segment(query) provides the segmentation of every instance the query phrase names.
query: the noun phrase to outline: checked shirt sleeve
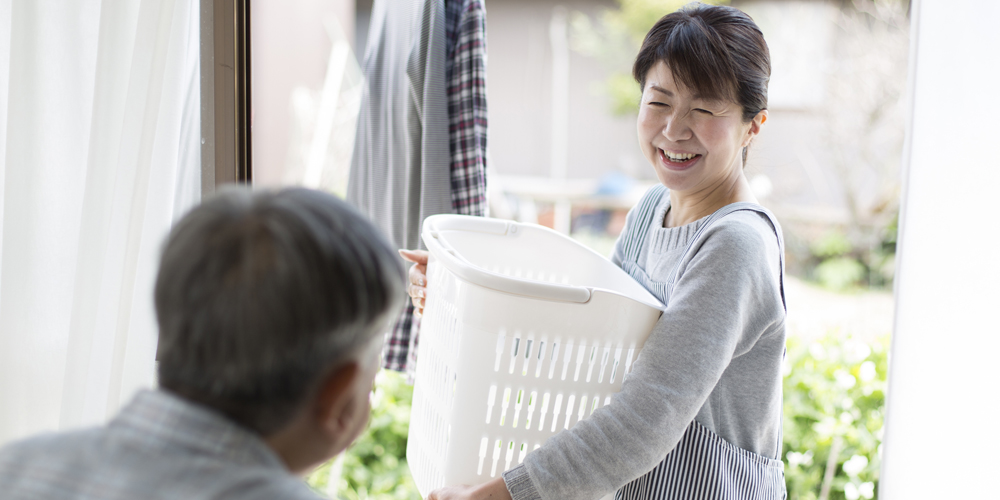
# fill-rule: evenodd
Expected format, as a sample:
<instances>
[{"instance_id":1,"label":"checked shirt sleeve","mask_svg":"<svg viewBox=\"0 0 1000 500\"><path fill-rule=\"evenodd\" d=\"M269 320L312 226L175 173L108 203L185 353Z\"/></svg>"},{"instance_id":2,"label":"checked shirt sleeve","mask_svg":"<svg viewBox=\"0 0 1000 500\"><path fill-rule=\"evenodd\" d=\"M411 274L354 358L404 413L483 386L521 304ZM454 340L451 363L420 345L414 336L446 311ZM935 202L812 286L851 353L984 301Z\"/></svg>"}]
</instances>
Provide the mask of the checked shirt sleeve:
<instances>
[{"instance_id":1,"label":"checked shirt sleeve","mask_svg":"<svg viewBox=\"0 0 1000 500\"><path fill-rule=\"evenodd\" d=\"M446 23L456 28L448 47L453 51L448 58L447 93L449 113L449 129L451 160L451 194L453 211L458 214L480 216L486 215L487 110L486 83L486 27L485 10L481 0L449 0L446 9L448 13L459 9L457 23Z\"/></svg>"}]
</instances>

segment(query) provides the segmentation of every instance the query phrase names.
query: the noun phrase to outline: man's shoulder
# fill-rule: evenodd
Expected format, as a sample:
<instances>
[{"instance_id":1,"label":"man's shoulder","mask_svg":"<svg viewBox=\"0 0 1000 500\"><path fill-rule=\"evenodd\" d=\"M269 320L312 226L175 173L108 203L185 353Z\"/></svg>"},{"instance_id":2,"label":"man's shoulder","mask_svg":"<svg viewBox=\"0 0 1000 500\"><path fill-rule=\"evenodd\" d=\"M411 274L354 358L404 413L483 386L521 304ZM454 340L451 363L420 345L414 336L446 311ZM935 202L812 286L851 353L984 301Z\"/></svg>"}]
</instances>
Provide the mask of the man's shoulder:
<instances>
[{"instance_id":1,"label":"man's shoulder","mask_svg":"<svg viewBox=\"0 0 1000 500\"><path fill-rule=\"evenodd\" d=\"M8 467L24 466L39 458L66 459L79 452L83 452L97 445L102 439L106 429L99 427L63 432L50 432L12 442L0 448L0 476L6 471Z\"/></svg>"},{"instance_id":2,"label":"man's shoulder","mask_svg":"<svg viewBox=\"0 0 1000 500\"><path fill-rule=\"evenodd\" d=\"M18 499L32 497L32 494L43 492L64 493L69 494L73 490L58 486L59 480L70 477L91 460L89 456L102 439L103 431L100 427L85 430L57 433L49 433L13 442L0 448L0 491L5 492L5 498ZM47 483L57 486L55 490L49 488L39 489L39 485Z\"/></svg>"},{"instance_id":3,"label":"man's shoulder","mask_svg":"<svg viewBox=\"0 0 1000 500\"><path fill-rule=\"evenodd\" d=\"M132 439L125 439L105 427L76 431L47 434L15 442L0 448L0 490L5 500L48 498L68 498L112 500L136 498L202 500L261 500L278 498L294 500L314 500L319 498L302 480L281 469L262 465L233 463L220 456L188 453L178 447L148 447Z\"/></svg>"},{"instance_id":4,"label":"man's shoulder","mask_svg":"<svg viewBox=\"0 0 1000 500\"><path fill-rule=\"evenodd\" d=\"M317 500L321 497L316 493L301 479L291 475L277 475L272 472L266 473L260 470L261 474L248 473L238 480L233 481L223 490L212 496L203 497L207 500L272 500L278 498L290 500Z\"/></svg>"}]
</instances>

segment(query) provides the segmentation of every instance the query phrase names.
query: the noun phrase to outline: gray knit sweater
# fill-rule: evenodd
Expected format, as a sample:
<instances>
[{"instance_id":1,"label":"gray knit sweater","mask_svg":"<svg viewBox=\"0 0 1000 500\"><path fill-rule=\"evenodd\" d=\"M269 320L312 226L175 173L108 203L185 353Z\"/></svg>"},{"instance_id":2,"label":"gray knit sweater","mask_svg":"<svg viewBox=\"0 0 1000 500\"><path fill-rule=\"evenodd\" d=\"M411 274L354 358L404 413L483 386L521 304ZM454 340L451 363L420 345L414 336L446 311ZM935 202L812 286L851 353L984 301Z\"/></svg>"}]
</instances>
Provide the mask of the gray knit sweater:
<instances>
[{"instance_id":1,"label":"gray knit sweater","mask_svg":"<svg viewBox=\"0 0 1000 500\"><path fill-rule=\"evenodd\" d=\"M743 210L724 216L703 232L685 257L684 252L706 218L678 228L661 228L670 198L665 194L650 227L634 227L639 217L630 211L625 233L619 238L612 260L621 266L624 241L642 231L647 232L645 245L637 262L654 281L666 282L675 265L681 258L677 281L664 314L656 324L622 388L612 401L576 426L547 440L543 446L527 455L523 463L502 475L513 499L595 499L612 492L654 468L673 449L693 419L735 446L774 459L780 454L780 425L782 398L782 362L785 344L785 312L782 297L778 238L766 215Z\"/></svg>"}]
</instances>

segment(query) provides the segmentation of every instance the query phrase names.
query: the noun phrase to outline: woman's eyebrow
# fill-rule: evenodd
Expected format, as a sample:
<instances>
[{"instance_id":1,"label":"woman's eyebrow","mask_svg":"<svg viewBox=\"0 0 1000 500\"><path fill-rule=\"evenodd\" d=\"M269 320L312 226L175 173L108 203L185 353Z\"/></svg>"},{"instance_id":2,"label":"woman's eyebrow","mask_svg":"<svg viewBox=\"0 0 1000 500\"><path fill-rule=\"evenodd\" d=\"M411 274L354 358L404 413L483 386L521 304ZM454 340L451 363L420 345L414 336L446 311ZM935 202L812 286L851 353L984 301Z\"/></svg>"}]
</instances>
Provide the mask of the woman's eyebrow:
<instances>
[{"instance_id":1,"label":"woman's eyebrow","mask_svg":"<svg viewBox=\"0 0 1000 500\"><path fill-rule=\"evenodd\" d=\"M655 84L651 84L650 89L664 94L668 97L673 97L675 96L674 92L661 87ZM700 94L695 93L691 95L691 100L703 100Z\"/></svg>"},{"instance_id":2,"label":"woman's eyebrow","mask_svg":"<svg viewBox=\"0 0 1000 500\"><path fill-rule=\"evenodd\" d=\"M653 90L657 91L666 95L669 97L673 97L674 93L673 92L658 86L654 84L653 84L649 87Z\"/></svg>"}]
</instances>

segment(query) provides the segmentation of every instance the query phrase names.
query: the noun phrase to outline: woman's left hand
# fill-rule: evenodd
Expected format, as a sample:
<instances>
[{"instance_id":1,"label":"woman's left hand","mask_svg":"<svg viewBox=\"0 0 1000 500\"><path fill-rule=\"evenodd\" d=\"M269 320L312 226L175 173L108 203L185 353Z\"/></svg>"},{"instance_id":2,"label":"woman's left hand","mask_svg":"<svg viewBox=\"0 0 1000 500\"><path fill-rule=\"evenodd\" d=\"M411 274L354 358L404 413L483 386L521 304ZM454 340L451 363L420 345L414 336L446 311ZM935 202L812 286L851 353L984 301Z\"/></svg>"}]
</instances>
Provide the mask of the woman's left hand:
<instances>
[{"instance_id":1,"label":"woman's left hand","mask_svg":"<svg viewBox=\"0 0 1000 500\"><path fill-rule=\"evenodd\" d=\"M426 275L429 256L429 252L422 250L410 250L400 249L399 253L402 258L413 263L408 272L408 280L407 293L411 298L414 309L414 314L418 317L422 316L426 298L426 293L427 279Z\"/></svg>"},{"instance_id":2,"label":"woman's left hand","mask_svg":"<svg viewBox=\"0 0 1000 500\"><path fill-rule=\"evenodd\" d=\"M427 496L426 500L512 500L510 495L502 478L497 478L486 483L476 486L460 485L441 488L433 491Z\"/></svg>"}]
</instances>

